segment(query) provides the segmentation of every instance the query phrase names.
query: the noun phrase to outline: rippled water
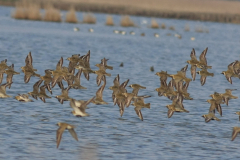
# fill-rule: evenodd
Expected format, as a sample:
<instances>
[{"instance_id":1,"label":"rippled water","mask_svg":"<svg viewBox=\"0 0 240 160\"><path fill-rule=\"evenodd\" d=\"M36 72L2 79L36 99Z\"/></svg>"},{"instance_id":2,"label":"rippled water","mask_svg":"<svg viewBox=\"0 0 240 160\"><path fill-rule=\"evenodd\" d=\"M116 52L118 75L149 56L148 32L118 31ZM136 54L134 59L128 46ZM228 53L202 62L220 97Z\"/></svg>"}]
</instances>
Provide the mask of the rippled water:
<instances>
[{"instance_id":1,"label":"rippled water","mask_svg":"<svg viewBox=\"0 0 240 160\"><path fill-rule=\"evenodd\" d=\"M27 53L32 51L33 61L33 66L38 69L38 73L43 75L45 69L54 69L60 57L64 56L64 65L67 66L68 62L66 58L74 54L85 54L91 49L91 56L90 63L93 69L97 69L94 65L105 57L109 59L108 64L115 68L111 71L107 71L113 75L107 78L107 85L102 98L110 104L106 105L98 105L90 104L87 112L92 116L80 118L75 117L70 113L72 109L67 101L62 105L53 97L60 94L61 90L56 86L53 90L52 99L47 99L47 104L39 100L32 103L21 103L12 98L1 99L0 116L0 159L115 159L222 159L235 159L240 158L239 151L240 136L231 142L232 127L239 125L238 116L234 113L240 109L239 104L240 99L230 101L228 106L222 105L223 117L218 116L221 122L213 121L205 123L201 115L206 114L210 105L206 101L214 91L225 93L226 88L239 88L240 80L235 78L232 85L220 73L227 69L227 65L239 58L240 48L240 41L239 37L240 29L239 25L181 20L165 19L156 19L168 26L175 25L176 31L159 29L155 30L148 27L150 23L150 18L140 17L131 17L139 24L139 28L123 28L119 26L109 27L104 25L106 14L95 14L97 18L97 25L38 22L12 19L10 15L13 8L0 7L0 60L8 59L8 65L14 63L16 71L22 73L14 77L11 89L6 92L13 97L20 93L26 93L32 91L32 86L39 79L33 76L28 84L24 84L24 76L19 67L24 66ZM198 57L203 50L208 47L207 59L209 64L213 66L214 77L208 77L205 85L201 87L199 74L195 81L191 82L188 91L195 100L183 102L185 107L191 113L175 113L171 119L167 118L167 110L165 106L172 103L165 97L159 97L154 89L160 86L159 77L149 70L150 66L154 66L156 72L164 69L173 74L186 65L186 61L190 59L191 48L195 48ZM106 89L113 84L113 80L117 74L120 74L120 82L130 79L129 84L136 83L146 86L147 90L140 90L139 95L147 94L153 96L144 101L151 103L151 109L142 109L144 121L139 120L132 106L126 109L121 119L118 107L113 105L111 98L111 90ZM69 94L71 98L86 100L95 95L98 88L95 81L97 75L90 75L90 82L82 76L82 85L88 88L87 90L78 90L70 89ZM56 149L56 122L66 122L77 126L76 131L80 142L75 141L65 130L59 149ZM193 30L197 25L208 29L210 33L198 33ZM128 34L124 36L112 33L114 29L125 30ZM185 33L184 28L185 24L189 24L191 31ZM121 16L113 15L115 23L119 22ZM181 34L183 39L174 38L175 33ZM73 27L80 27L80 32L73 32ZM153 33L159 33L161 38L154 38ZM93 28L95 33L89 33L88 28ZM136 35L130 35L128 31L135 31ZM139 36L143 31L147 35L144 37ZM239 89L232 94L239 96ZM119 67L120 62L124 62L124 67ZM191 41L190 37L195 37L196 41ZM79 20L83 13L78 13ZM148 24L141 24L145 19ZM190 77L189 69L186 76ZM166 35L171 32L171 36Z\"/></svg>"}]
</instances>

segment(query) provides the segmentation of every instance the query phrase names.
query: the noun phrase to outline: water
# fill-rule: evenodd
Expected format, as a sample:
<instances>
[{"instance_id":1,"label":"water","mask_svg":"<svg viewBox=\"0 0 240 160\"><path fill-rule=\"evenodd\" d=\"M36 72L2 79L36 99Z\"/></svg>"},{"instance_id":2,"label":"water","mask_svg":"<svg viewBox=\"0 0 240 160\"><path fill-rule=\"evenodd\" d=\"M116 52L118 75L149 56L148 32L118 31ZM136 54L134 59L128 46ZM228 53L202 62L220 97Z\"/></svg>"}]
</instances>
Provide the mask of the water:
<instances>
[{"instance_id":1,"label":"water","mask_svg":"<svg viewBox=\"0 0 240 160\"><path fill-rule=\"evenodd\" d=\"M33 57L33 66L38 69L38 73L43 75L45 69L53 69L62 55L64 59L64 66L68 65L66 58L74 54L86 54L88 50L91 50L90 64L93 69L98 69L94 66L104 57L109 59L108 64L115 68L111 71L107 71L113 75L107 78L107 84L102 98L110 104L98 106L90 104L87 112L92 116L80 118L75 117L70 113L72 109L66 101L62 106L54 97L62 92L57 86L53 90L52 99L46 99L47 103L37 100L32 103L21 103L12 98L1 99L0 116L0 159L124 159L210 159L239 159L239 135L232 143L231 136L233 127L238 125L238 116L234 113L239 110L239 99L230 101L228 107L222 104L223 118L216 114L222 121L212 121L206 124L201 116L207 113L210 106L206 101L214 91L223 93L227 87L239 89L240 80L233 78L233 85L229 83L221 73L226 70L229 63L239 59L240 45L239 35L240 31L239 25L181 20L165 19L157 19L159 23L164 23L168 26L175 25L176 31L149 28L151 18L139 17L131 17L140 26L136 28L123 28L119 26L109 27L104 25L106 14L95 14L97 18L97 25L38 22L12 19L10 15L13 8L0 7L0 60L8 59L8 65L14 63L16 71L22 73L13 77L13 83L11 89L6 92L13 97L20 93L26 93L32 91L32 86L39 79L33 76L28 84L24 84L24 75L19 68L25 64L25 58L30 50ZM167 110L165 106L172 103L165 97L158 97L154 89L160 86L159 79L154 73L159 71L163 70L173 74L186 65L186 61L190 59L190 52L194 47L198 56L208 46L207 61L214 68L209 71L214 73L215 77L208 77L205 85L201 87L199 74L195 81L191 82L188 90L194 100L190 101L184 100L184 106L191 113L174 113L171 119L167 118ZM147 87L147 90L140 90L139 95L147 94L153 96L144 101L151 104L151 109L142 109L144 122L138 118L132 106L126 109L121 119L118 107L113 105L111 98L112 91L107 88L113 84L113 79L120 73L120 82L130 79L129 84L137 83ZM81 83L88 90L78 90L70 89L69 94L71 98L86 100L94 96L98 88L95 81L97 76L91 74L88 82L82 75ZM56 122L66 122L76 126L79 142L75 141L67 131L64 132L60 147L56 149ZM208 29L210 33L198 33L193 30L197 25ZM127 31L127 36L112 33L114 29ZM119 22L121 16L113 15L115 23ZM184 27L187 23L190 27L191 32L185 32ZM174 38L175 33L181 34L183 39ZM73 32L73 27L80 27L80 32ZM159 33L161 38L154 38L153 33ZM136 31L136 36L129 35L129 31ZM151 66L155 67L155 72L148 71ZM93 28L95 33L89 33L88 28ZM232 93L236 96L240 96L238 90ZM139 36L143 31L147 35L144 37ZM145 19L149 24L140 24ZM119 67L120 62L124 62L124 67ZM190 37L195 37L196 41L191 41ZM186 74L190 78L190 68ZM78 13L79 20L83 13ZM166 35L171 32L171 36Z\"/></svg>"}]
</instances>

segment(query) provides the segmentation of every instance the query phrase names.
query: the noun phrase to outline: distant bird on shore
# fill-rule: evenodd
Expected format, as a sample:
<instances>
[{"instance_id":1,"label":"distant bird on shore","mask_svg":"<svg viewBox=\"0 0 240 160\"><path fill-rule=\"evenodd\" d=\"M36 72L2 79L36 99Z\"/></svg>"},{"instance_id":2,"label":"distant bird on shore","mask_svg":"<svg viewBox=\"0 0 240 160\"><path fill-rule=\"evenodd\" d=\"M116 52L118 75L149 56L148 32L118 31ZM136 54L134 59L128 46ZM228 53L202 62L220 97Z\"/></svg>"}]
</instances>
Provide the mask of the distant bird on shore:
<instances>
[{"instance_id":1,"label":"distant bird on shore","mask_svg":"<svg viewBox=\"0 0 240 160\"><path fill-rule=\"evenodd\" d=\"M73 30L74 32L78 32L80 29L78 27L74 27Z\"/></svg>"}]
</instances>

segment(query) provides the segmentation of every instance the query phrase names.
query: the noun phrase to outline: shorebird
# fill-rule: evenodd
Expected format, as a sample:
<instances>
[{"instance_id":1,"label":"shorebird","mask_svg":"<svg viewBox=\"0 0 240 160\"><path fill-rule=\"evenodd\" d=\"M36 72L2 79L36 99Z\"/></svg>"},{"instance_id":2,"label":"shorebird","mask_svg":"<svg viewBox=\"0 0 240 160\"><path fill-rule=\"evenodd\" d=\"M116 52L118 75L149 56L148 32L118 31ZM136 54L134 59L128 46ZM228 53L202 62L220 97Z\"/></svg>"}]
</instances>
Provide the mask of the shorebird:
<instances>
[{"instance_id":1,"label":"shorebird","mask_svg":"<svg viewBox=\"0 0 240 160\"><path fill-rule=\"evenodd\" d=\"M195 49L193 48L190 55L191 59L192 60L188 60L187 63L189 63L191 66L191 75L194 82L196 75L196 71L197 65L199 62L197 59L195 52Z\"/></svg>"},{"instance_id":2,"label":"shorebird","mask_svg":"<svg viewBox=\"0 0 240 160\"><path fill-rule=\"evenodd\" d=\"M207 123L212 120L216 120L219 121L221 120L217 118L214 113L210 112L207 114L201 116L204 118L205 118L205 122Z\"/></svg>"},{"instance_id":3,"label":"shorebird","mask_svg":"<svg viewBox=\"0 0 240 160\"><path fill-rule=\"evenodd\" d=\"M108 103L104 101L102 95L103 95L103 91L106 85L106 78L104 74L102 78L104 82L104 84L97 90L96 94L96 98L91 102L97 105L108 104Z\"/></svg>"},{"instance_id":4,"label":"shorebird","mask_svg":"<svg viewBox=\"0 0 240 160\"><path fill-rule=\"evenodd\" d=\"M156 72L158 73L154 74L160 77L160 81L162 81L166 83L167 83L167 78L171 76L167 73L167 70L166 72L162 71L160 72Z\"/></svg>"},{"instance_id":5,"label":"shorebird","mask_svg":"<svg viewBox=\"0 0 240 160\"><path fill-rule=\"evenodd\" d=\"M95 74L97 74L97 76L96 80L98 87L101 83L102 77L105 76L105 75L110 77L112 75L110 73L106 73L104 70L100 69L98 71L94 71Z\"/></svg>"},{"instance_id":6,"label":"shorebird","mask_svg":"<svg viewBox=\"0 0 240 160\"><path fill-rule=\"evenodd\" d=\"M209 109L209 113L210 112L216 113L215 112L216 109L222 117L222 109L220 104L217 104L215 99L208 99L206 102L210 103L211 105Z\"/></svg>"},{"instance_id":7,"label":"shorebird","mask_svg":"<svg viewBox=\"0 0 240 160\"><path fill-rule=\"evenodd\" d=\"M200 71L195 72L198 73L200 76L201 74L200 82L201 80L201 85L203 86L205 84L207 76L212 76L213 78L214 74L215 73L211 73L207 71L207 68L202 68L202 70Z\"/></svg>"},{"instance_id":8,"label":"shorebird","mask_svg":"<svg viewBox=\"0 0 240 160\"><path fill-rule=\"evenodd\" d=\"M120 93L120 92L116 94L114 100L114 105L118 104L119 109L120 113L121 118L124 112L126 101L126 97L122 94L124 93Z\"/></svg>"},{"instance_id":9,"label":"shorebird","mask_svg":"<svg viewBox=\"0 0 240 160\"><path fill-rule=\"evenodd\" d=\"M43 80L40 80L36 82L33 86L33 91L28 93L29 95L33 97L33 98L37 100L38 94L39 96L39 87Z\"/></svg>"},{"instance_id":10,"label":"shorebird","mask_svg":"<svg viewBox=\"0 0 240 160\"><path fill-rule=\"evenodd\" d=\"M235 73L237 72L234 70L234 67L236 63L236 61L231 63L228 65L228 70L226 71L222 71L221 75L222 74L223 74L229 82L231 85L232 83L232 78L230 77L238 77L239 79L239 75Z\"/></svg>"},{"instance_id":11,"label":"shorebird","mask_svg":"<svg viewBox=\"0 0 240 160\"><path fill-rule=\"evenodd\" d=\"M38 95L38 96L45 104L45 101L46 103L45 98L52 98L46 94L45 89L45 88L48 86L44 85L40 87L40 91Z\"/></svg>"},{"instance_id":12,"label":"shorebird","mask_svg":"<svg viewBox=\"0 0 240 160\"><path fill-rule=\"evenodd\" d=\"M133 88L132 94L133 92L136 97L137 95L139 90L141 89L145 89L147 88L138 84L132 84L128 86L132 88Z\"/></svg>"},{"instance_id":13,"label":"shorebird","mask_svg":"<svg viewBox=\"0 0 240 160\"><path fill-rule=\"evenodd\" d=\"M15 96L15 99L21 102L32 102L34 101L30 99L28 95L29 94L17 94L19 95Z\"/></svg>"},{"instance_id":14,"label":"shorebird","mask_svg":"<svg viewBox=\"0 0 240 160\"><path fill-rule=\"evenodd\" d=\"M71 56L73 57L68 57L67 60L69 60L69 67L68 65L69 72L74 74L75 72L75 68L79 62L79 61L82 62L83 62L83 61L80 56L80 54L75 54L73 55Z\"/></svg>"},{"instance_id":15,"label":"shorebird","mask_svg":"<svg viewBox=\"0 0 240 160\"><path fill-rule=\"evenodd\" d=\"M59 86L62 90L64 88L62 83L62 79L64 78L62 75L63 66L62 68L63 62L63 57L61 57L56 66L56 70L51 70L52 75L53 75L51 83L51 86L53 89L56 84L57 82Z\"/></svg>"},{"instance_id":16,"label":"shorebird","mask_svg":"<svg viewBox=\"0 0 240 160\"><path fill-rule=\"evenodd\" d=\"M228 103L230 99L237 99L238 97L237 96L233 96L232 94L232 90L233 91L237 89L225 89L226 92L222 94L219 94L222 96L223 100L226 104L228 107Z\"/></svg>"},{"instance_id":17,"label":"shorebird","mask_svg":"<svg viewBox=\"0 0 240 160\"><path fill-rule=\"evenodd\" d=\"M184 112L189 113L189 111L185 109L182 103L183 99L182 95L178 93L177 96L174 97L172 101L172 104L166 106L168 109L168 118L171 118L175 111L176 112Z\"/></svg>"},{"instance_id":18,"label":"shorebird","mask_svg":"<svg viewBox=\"0 0 240 160\"><path fill-rule=\"evenodd\" d=\"M82 70L81 68L74 77L74 82L72 86L74 89L86 89L88 88L84 87L80 84L81 80L80 81Z\"/></svg>"},{"instance_id":19,"label":"shorebird","mask_svg":"<svg viewBox=\"0 0 240 160\"><path fill-rule=\"evenodd\" d=\"M62 94L60 95L58 95L54 98L57 98L60 103L63 104L64 101L68 101L72 99L68 96L68 92L70 88L71 89L72 86L68 86L67 88L63 89L62 90Z\"/></svg>"},{"instance_id":20,"label":"shorebird","mask_svg":"<svg viewBox=\"0 0 240 160\"><path fill-rule=\"evenodd\" d=\"M87 101L78 101L74 99L71 99L70 102L70 106L75 110L71 112L73 113L72 114L75 116L80 117L89 116L89 114L85 112L87 105L92 102L95 97L93 97Z\"/></svg>"},{"instance_id":21,"label":"shorebird","mask_svg":"<svg viewBox=\"0 0 240 160\"><path fill-rule=\"evenodd\" d=\"M6 69L10 67L7 66L7 59L6 59L2 61L1 60L0 67L0 85L2 82L3 78L3 74L4 74Z\"/></svg>"},{"instance_id":22,"label":"shorebird","mask_svg":"<svg viewBox=\"0 0 240 160\"><path fill-rule=\"evenodd\" d=\"M12 83L12 79L13 75L20 74L19 72L14 71L14 64L12 64L7 70L6 69L4 73L8 74L7 75L7 80L6 78L7 82L8 83ZM9 85L9 90L11 87L11 85Z\"/></svg>"},{"instance_id":23,"label":"shorebird","mask_svg":"<svg viewBox=\"0 0 240 160\"><path fill-rule=\"evenodd\" d=\"M52 81L52 72L53 70L48 69L46 70L45 71L45 75L40 77L44 82L44 84L49 92L52 94L52 90L51 89L50 84Z\"/></svg>"},{"instance_id":24,"label":"shorebird","mask_svg":"<svg viewBox=\"0 0 240 160\"><path fill-rule=\"evenodd\" d=\"M211 69L212 67L213 66L208 66L207 63L206 54L208 50L208 46L201 54L199 58L199 63L196 64L198 68L203 69L201 68Z\"/></svg>"},{"instance_id":25,"label":"shorebird","mask_svg":"<svg viewBox=\"0 0 240 160\"><path fill-rule=\"evenodd\" d=\"M40 77L40 75L35 73L36 70L37 72L37 69L34 69L32 65L32 60L33 62L32 56L30 51L25 60L25 66L21 67L21 68L25 75L24 78L24 82L27 83L30 81L31 76L35 76Z\"/></svg>"},{"instance_id":26,"label":"shorebird","mask_svg":"<svg viewBox=\"0 0 240 160\"><path fill-rule=\"evenodd\" d=\"M106 59L104 58L102 59L101 60L101 64L103 64L103 66L107 69L113 70L113 67L108 65L107 66L107 61L110 59Z\"/></svg>"},{"instance_id":27,"label":"shorebird","mask_svg":"<svg viewBox=\"0 0 240 160\"><path fill-rule=\"evenodd\" d=\"M0 98L8 98L12 96L7 95L6 92L6 87L12 84L12 82L10 83L6 83L1 85L0 88Z\"/></svg>"},{"instance_id":28,"label":"shorebird","mask_svg":"<svg viewBox=\"0 0 240 160\"><path fill-rule=\"evenodd\" d=\"M56 138L57 148L59 147L62 137L63 132L67 129L75 140L78 141L78 138L76 132L74 130L75 126L65 123L60 122L56 124L58 125L56 126L60 126L59 127L56 133Z\"/></svg>"},{"instance_id":29,"label":"shorebird","mask_svg":"<svg viewBox=\"0 0 240 160\"><path fill-rule=\"evenodd\" d=\"M139 118L143 121L143 117L141 111L142 108L146 108L150 109L150 103L145 103L144 101L144 97L141 97L137 98L135 101L134 99L134 103L131 104L136 107L134 109Z\"/></svg>"},{"instance_id":30,"label":"shorebird","mask_svg":"<svg viewBox=\"0 0 240 160\"><path fill-rule=\"evenodd\" d=\"M223 99L220 93L216 92L213 93L215 94L212 94L209 96L216 100L216 104L223 104L223 102L224 104Z\"/></svg>"}]
</instances>

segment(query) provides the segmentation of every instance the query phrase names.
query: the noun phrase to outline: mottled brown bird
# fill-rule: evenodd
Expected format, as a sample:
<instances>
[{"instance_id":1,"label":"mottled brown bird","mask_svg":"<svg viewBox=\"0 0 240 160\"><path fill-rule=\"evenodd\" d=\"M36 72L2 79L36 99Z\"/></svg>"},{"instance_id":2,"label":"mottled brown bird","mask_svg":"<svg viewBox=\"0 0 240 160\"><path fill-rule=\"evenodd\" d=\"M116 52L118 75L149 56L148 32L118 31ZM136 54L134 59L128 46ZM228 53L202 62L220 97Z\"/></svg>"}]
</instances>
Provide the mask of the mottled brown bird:
<instances>
[{"instance_id":1,"label":"mottled brown bird","mask_svg":"<svg viewBox=\"0 0 240 160\"><path fill-rule=\"evenodd\" d=\"M37 98L39 94L39 87L41 84L43 80L40 80L36 82L33 86L33 91L32 92L28 92L29 95L33 97L33 98L37 100L39 98Z\"/></svg>"},{"instance_id":2,"label":"mottled brown bird","mask_svg":"<svg viewBox=\"0 0 240 160\"><path fill-rule=\"evenodd\" d=\"M237 89L225 89L225 93L219 95L221 95L223 99L223 100L226 104L228 107L228 103L230 99L237 99L238 97L237 96L233 96L232 94L232 90L233 91Z\"/></svg>"},{"instance_id":3,"label":"mottled brown bird","mask_svg":"<svg viewBox=\"0 0 240 160\"><path fill-rule=\"evenodd\" d=\"M14 71L14 64L12 64L8 69L3 72L7 74L7 78L6 79L7 83L10 83L8 84L12 83L12 81L13 75L20 74L19 72ZM9 90L11 87L11 85L9 85Z\"/></svg>"},{"instance_id":4,"label":"mottled brown bird","mask_svg":"<svg viewBox=\"0 0 240 160\"><path fill-rule=\"evenodd\" d=\"M221 120L217 118L214 113L210 112L207 114L201 116L204 118L205 118L205 122L207 123L212 120L220 121Z\"/></svg>"},{"instance_id":5,"label":"mottled brown bird","mask_svg":"<svg viewBox=\"0 0 240 160\"><path fill-rule=\"evenodd\" d=\"M21 68L25 75L24 78L24 82L27 83L30 81L31 76L35 76L40 77L40 75L35 73L36 70L37 72L37 69L34 69L32 63L33 61L32 56L30 51L25 60L25 66L21 67Z\"/></svg>"}]
</instances>

